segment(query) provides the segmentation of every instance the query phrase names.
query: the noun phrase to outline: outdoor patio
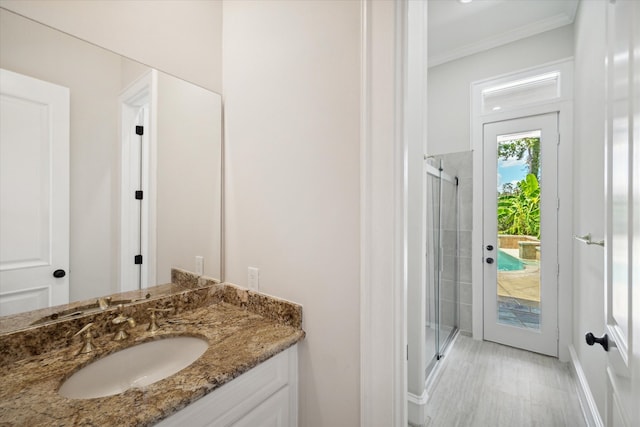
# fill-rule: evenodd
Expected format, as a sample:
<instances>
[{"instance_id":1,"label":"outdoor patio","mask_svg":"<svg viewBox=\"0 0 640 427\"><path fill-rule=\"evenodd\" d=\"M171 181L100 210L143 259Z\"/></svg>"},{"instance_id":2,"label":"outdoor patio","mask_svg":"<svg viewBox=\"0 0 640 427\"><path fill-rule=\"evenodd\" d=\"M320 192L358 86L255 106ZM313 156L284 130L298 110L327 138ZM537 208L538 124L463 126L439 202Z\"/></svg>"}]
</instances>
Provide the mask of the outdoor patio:
<instances>
[{"instance_id":1,"label":"outdoor patio","mask_svg":"<svg viewBox=\"0 0 640 427\"><path fill-rule=\"evenodd\" d=\"M508 271L499 271L497 288L498 300L499 321L502 323L527 328L539 329L540 321L540 272L539 263L535 262L527 262L525 266L524 270ZM510 255L518 258L518 249L501 249Z\"/></svg>"}]
</instances>

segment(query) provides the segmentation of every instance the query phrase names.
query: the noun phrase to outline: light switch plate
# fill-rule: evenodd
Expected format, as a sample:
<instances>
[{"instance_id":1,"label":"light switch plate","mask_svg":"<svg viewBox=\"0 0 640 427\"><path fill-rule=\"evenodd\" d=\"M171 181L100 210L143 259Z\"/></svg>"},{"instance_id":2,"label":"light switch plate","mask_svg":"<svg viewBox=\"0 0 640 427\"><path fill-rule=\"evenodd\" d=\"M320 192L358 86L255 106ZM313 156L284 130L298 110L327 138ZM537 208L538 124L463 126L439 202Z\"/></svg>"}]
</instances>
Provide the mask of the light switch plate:
<instances>
[{"instance_id":1,"label":"light switch plate","mask_svg":"<svg viewBox=\"0 0 640 427\"><path fill-rule=\"evenodd\" d=\"M195 259L195 266L196 274L199 275L203 275L204 273L204 260L203 256L196 256Z\"/></svg>"},{"instance_id":2,"label":"light switch plate","mask_svg":"<svg viewBox=\"0 0 640 427\"><path fill-rule=\"evenodd\" d=\"M249 267L248 270L248 286L250 290L259 291L259 269L254 267Z\"/></svg>"}]
</instances>

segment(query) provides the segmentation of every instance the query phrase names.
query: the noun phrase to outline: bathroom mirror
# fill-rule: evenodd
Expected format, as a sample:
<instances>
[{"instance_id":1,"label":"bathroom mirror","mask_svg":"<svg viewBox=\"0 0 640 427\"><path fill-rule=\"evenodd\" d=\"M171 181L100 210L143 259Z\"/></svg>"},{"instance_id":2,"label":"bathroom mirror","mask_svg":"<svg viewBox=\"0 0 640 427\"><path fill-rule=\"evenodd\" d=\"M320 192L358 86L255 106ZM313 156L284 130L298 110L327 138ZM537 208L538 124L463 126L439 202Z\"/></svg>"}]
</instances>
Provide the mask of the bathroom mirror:
<instances>
[{"instance_id":1,"label":"bathroom mirror","mask_svg":"<svg viewBox=\"0 0 640 427\"><path fill-rule=\"evenodd\" d=\"M0 8L0 68L69 89L69 261L67 275L69 283L69 302L91 299L120 292L170 282L171 267L195 271L201 269L204 275L221 281L221 208L222 132L220 95L54 29ZM145 149L132 154L126 150L138 125L144 125ZM140 202L134 190L136 177L146 191ZM142 268L133 255L143 255ZM7 291L2 277L0 294ZM4 243L3 252L11 251L11 247Z\"/></svg>"}]
</instances>

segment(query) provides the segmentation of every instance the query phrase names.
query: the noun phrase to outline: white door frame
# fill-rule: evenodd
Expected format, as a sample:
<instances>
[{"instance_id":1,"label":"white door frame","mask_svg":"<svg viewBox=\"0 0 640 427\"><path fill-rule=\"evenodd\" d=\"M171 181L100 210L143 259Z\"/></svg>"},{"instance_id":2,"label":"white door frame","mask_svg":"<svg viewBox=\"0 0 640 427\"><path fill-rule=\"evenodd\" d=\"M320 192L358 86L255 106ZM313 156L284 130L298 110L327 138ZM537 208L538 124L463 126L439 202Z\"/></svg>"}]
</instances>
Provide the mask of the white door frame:
<instances>
[{"instance_id":1,"label":"white door frame","mask_svg":"<svg viewBox=\"0 0 640 427\"><path fill-rule=\"evenodd\" d=\"M633 171L633 194L632 199L634 216L632 241L631 245L632 252L636 257L640 256L640 121L638 117L640 110L640 54L637 53L640 46L640 7L636 3L632 19L633 27L632 42L636 52L633 56L633 67L635 74L633 101L635 108L635 115L633 123L633 151L634 157L631 167ZM640 261L632 265L631 277L633 281L631 300L632 307L636 310L632 323L633 332L632 339L634 346L632 357L633 373L632 397L635 402L640 402L640 316L637 311L640 307ZM635 405L632 422L640 423L640 405Z\"/></svg>"},{"instance_id":2,"label":"white door frame","mask_svg":"<svg viewBox=\"0 0 640 427\"><path fill-rule=\"evenodd\" d=\"M372 0L361 0L361 84L360 173L361 179L360 290L360 426L407 426L406 296L407 280L406 260L407 242L407 142L405 138L405 111L408 1L383 2Z\"/></svg>"},{"instance_id":3,"label":"white door frame","mask_svg":"<svg viewBox=\"0 0 640 427\"><path fill-rule=\"evenodd\" d=\"M483 127L485 123L507 120L520 117L559 112L559 131L561 138L558 153L559 172L558 177L558 196L561 204L558 213L558 251L559 255L558 294L558 307L562 308L558 313L559 359L564 362L570 360L569 345L572 341L572 249L573 245L572 214L572 177L573 113L572 109L573 89L573 59L570 58L471 83L471 148L473 152L473 177L476 184L483 181ZM483 89L505 83L512 82L554 71L560 71L561 91L555 100L541 102L525 106L486 113L481 112L481 95ZM473 339L483 340L483 320L484 316L483 297L483 248L482 244L483 206L481 198L473 197L472 265L472 303Z\"/></svg>"},{"instance_id":4,"label":"white door frame","mask_svg":"<svg viewBox=\"0 0 640 427\"><path fill-rule=\"evenodd\" d=\"M155 131L157 120L157 70L150 70L127 87L122 93L119 100L120 108L120 121L121 137L120 141L121 161L120 214L119 277L119 291L126 291L135 290L130 286L133 269L127 267L133 266L132 252L129 248L137 243L132 238L133 231L129 225L129 219L132 210L137 209L137 204L141 202L141 251L143 255L143 263L141 267L141 288L145 288L156 284L156 206L157 135ZM129 149L131 142L131 129L143 105L147 112L144 140L145 144L148 148L142 160L142 171L144 196L142 202L135 200L132 193L126 189L131 188L131 182L137 181L138 177L131 176Z\"/></svg>"},{"instance_id":5,"label":"white door frame","mask_svg":"<svg viewBox=\"0 0 640 427\"><path fill-rule=\"evenodd\" d=\"M424 156L427 151L426 143L427 127L427 36L428 6L426 1L410 1L407 5L406 75L405 90L404 134L408 160L406 164L407 172L407 183L405 197L407 201L406 226L407 230L406 253L406 300L407 372L407 412L408 422L418 425L424 424L427 419L427 402L429 398L426 373L432 356L427 354L427 335L425 325L427 317L427 259L426 255L427 241L426 195L427 175L427 166Z\"/></svg>"}]
</instances>

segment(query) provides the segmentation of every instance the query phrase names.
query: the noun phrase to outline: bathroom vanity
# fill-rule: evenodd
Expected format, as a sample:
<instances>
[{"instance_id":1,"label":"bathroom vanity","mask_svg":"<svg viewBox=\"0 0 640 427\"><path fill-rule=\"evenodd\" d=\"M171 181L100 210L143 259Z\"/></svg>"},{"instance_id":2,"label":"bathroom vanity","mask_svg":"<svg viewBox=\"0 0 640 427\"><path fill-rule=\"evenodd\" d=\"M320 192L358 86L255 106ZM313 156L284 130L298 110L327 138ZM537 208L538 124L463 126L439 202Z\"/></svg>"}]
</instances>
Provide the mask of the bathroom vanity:
<instances>
[{"instance_id":1,"label":"bathroom vanity","mask_svg":"<svg viewBox=\"0 0 640 427\"><path fill-rule=\"evenodd\" d=\"M49 141L33 139L33 150L18 150L26 144L10 145L12 165L32 160L33 167L14 168L15 199L5 201L14 207L11 219L12 240L4 237L6 247L31 248L12 252L9 262L24 267L23 275L40 265L42 276L31 282L18 275L19 269L10 268L11 280L0 277L0 406L0 426L43 426L252 425L292 426L297 424L297 343L304 338L301 306L175 269L168 278L169 265L193 265L205 275L223 278L223 124L221 95L175 77L177 68L168 73L150 67L165 64L166 52L162 48L157 61L145 56L145 64L100 47L100 40L85 41L56 30L56 24L47 20L59 12L43 4L27 11L17 2L3 2L0 12L0 66L31 87L39 82L70 92L72 101L60 107L70 119L55 121L56 149L49 148ZM173 365L186 337L204 346L183 368L149 383L148 366ZM54 150L61 162L49 165L50 174L31 174L32 168L42 169L35 150ZM185 35L172 26L158 26L161 37L150 37L157 46ZM176 13L217 13L217 5L201 3L198 8L175 6ZM48 188L53 192L25 196L23 184L37 177L44 181L32 189ZM55 219L32 215L31 202L44 206L55 200L57 206L41 213L55 213ZM120 39L141 42L136 35L119 32ZM89 372L87 381L79 385L70 379ZM41 11L46 25L29 19ZM52 233L17 233L23 230L48 230ZM193 60L191 67L203 65L198 55ZM44 247L56 249L45 256ZM156 5L150 5L148 12L155 13ZM14 123L33 123L25 118Z\"/></svg>"},{"instance_id":2,"label":"bathroom vanity","mask_svg":"<svg viewBox=\"0 0 640 427\"><path fill-rule=\"evenodd\" d=\"M21 330L0 333L0 424L17 425L97 425L132 426L159 425L163 426L222 425L252 426L264 424L282 426L297 426L297 344L306 335L301 328L302 308L298 305L227 284L219 284L200 277L174 271L171 278L177 278L183 290L162 297L150 298L71 319L36 325ZM187 367L172 375L146 386L125 385L122 392L109 396L89 398L68 398L59 393L60 386L75 373L96 361L125 349L151 341L166 340L173 337L195 337L207 343L205 352ZM156 311L159 330L147 331L151 321L150 313ZM87 338L85 332L75 335L90 322L94 332ZM126 328L126 338L115 342L113 337ZM81 353L88 339L94 348L86 353ZM132 322L112 322L119 316Z\"/></svg>"}]
</instances>

